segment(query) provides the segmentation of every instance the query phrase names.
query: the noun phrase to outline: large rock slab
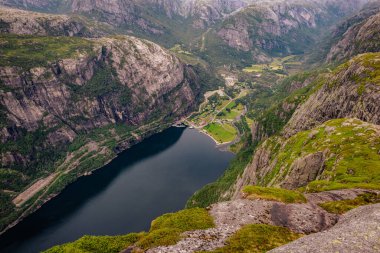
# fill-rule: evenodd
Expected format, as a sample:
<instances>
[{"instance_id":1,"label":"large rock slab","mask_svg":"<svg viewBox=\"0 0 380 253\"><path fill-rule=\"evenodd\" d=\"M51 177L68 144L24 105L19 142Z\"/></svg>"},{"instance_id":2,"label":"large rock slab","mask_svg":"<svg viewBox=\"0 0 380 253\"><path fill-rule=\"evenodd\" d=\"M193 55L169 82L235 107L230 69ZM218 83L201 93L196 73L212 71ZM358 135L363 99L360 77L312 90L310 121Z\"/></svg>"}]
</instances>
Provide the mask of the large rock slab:
<instances>
[{"instance_id":1,"label":"large rock slab","mask_svg":"<svg viewBox=\"0 0 380 253\"><path fill-rule=\"evenodd\" d=\"M270 251L272 253L292 252L293 253L302 253L306 252L313 253L340 252L340 253L347 252L363 253L380 252L380 204L360 207L345 214L335 226L328 230L318 233L306 236L293 242Z\"/></svg>"}]
</instances>

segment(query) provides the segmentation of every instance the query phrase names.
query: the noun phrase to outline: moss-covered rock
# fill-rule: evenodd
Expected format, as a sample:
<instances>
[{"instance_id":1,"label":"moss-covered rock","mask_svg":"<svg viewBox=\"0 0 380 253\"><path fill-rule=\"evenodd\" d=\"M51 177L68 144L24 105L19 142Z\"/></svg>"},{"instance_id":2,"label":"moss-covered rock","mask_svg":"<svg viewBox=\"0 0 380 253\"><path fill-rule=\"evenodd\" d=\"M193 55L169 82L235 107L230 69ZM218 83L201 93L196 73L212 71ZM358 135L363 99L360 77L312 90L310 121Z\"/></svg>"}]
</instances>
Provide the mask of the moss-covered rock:
<instances>
[{"instance_id":1,"label":"moss-covered rock","mask_svg":"<svg viewBox=\"0 0 380 253\"><path fill-rule=\"evenodd\" d=\"M141 238L146 234L144 233L130 233L132 234L117 236L85 236L74 242L56 246L44 252L47 253L85 253L89 252L96 253L105 253L103 252L112 253L117 253L138 241Z\"/></svg>"},{"instance_id":2,"label":"moss-covered rock","mask_svg":"<svg viewBox=\"0 0 380 253\"><path fill-rule=\"evenodd\" d=\"M303 194L296 191L289 190L278 188L263 187L255 186L247 186L243 189L243 193L246 194L245 198L250 199L260 199L277 201L287 203L305 203L306 199L303 195Z\"/></svg>"},{"instance_id":3,"label":"moss-covered rock","mask_svg":"<svg viewBox=\"0 0 380 253\"><path fill-rule=\"evenodd\" d=\"M380 53L367 53L358 56L332 70L332 72L320 79L321 82L316 89L303 104L299 106L287 124L283 131L283 135L289 137L301 131L308 130L321 124L329 120L340 118L357 118L375 124L380 124L380 105L378 102L380 98Z\"/></svg>"},{"instance_id":4,"label":"moss-covered rock","mask_svg":"<svg viewBox=\"0 0 380 253\"><path fill-rule=\"evenodd\" d=\"M256 152L251 165L247 167L242 177L243 185L254 184L262 186L277 186L292 189L301 187L309 192L332 190L348 188L380 189L380 157L378 153L380 149L380 130L378 126L355 119L335 119L327 122L311 130L300 132L288 139L278 136L271 137L260 146Z\"/></svg>"},{"instance_id":5,"label":"moss-covered rock","mask_svg":"<svg viewBox=\"0 0 380 253\"><path fill-rule=\"evenodd\" d=\"M319 205L327 211L331 213L340 214L342 214L352 209L356 208L360 206L371 204L378 203L380 202L380 194L372 193L366 193L361 195L360 195L354 199L335 201L328 202L319 204Z\"/></svg>"},{"instance_id":6,"label":"moss-covered rock","mask_svg":"<svg viewBox=\"0 0 380 253\"><path fill-rule=\"evenodd\" d=\"M227 241L227 245L224 247L211 252L216 253L234 253L238 252L253 253L257 253L266 252L272 249L288 243L301 237L303 235L294 233L286 228L268 225L260 224L255 224L253 225L248 225L242 228Z\"/></svg>"}]
</instances>

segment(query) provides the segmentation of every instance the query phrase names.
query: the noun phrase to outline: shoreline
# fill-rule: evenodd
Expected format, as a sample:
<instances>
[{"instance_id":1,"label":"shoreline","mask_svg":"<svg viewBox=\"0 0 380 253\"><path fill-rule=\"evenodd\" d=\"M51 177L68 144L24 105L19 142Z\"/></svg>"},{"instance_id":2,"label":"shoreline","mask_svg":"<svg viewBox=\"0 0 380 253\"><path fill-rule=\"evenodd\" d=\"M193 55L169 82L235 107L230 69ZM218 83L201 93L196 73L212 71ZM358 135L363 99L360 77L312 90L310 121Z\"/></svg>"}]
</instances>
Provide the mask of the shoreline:
<instances>
[{"instance_id":1,"label":"shoreline","mask_svg":"<svg viewBox=\"0 0 380 253\"><path fill-rule=\"evenodd\" d=\"M81 175L77 176L73 182L71 182L64 186L64 188L57 192L44 197L44 195L51 185L58 179L60 175L57 175L50 184L47 185L39 191L28 200L23 203L27 203L31 199L36 198L30 206L27 206L24 211L22 211L16 220L7 225L4 229L0 231L0 236L4 235L7 231L11 229L21 222L30 215L37 211L45 204L56 197L68 186L82 177L91 175L95 171L101 169L118 157L120 153L141 142L148 137L161 132L171 127L178 127L177 124L183 124L187 128L196 130L212 139L215 143L217 148L223 151L233 153L228 149L229 145L233 143L238 137L234 140L230 142L222 143L218 141L204 130L200 127L196 127L189 122L188 119L195 111L192 111L172 122L159 124L149 129L143 134L134 140L127 139L119 142L116 150L114 150L115 154L113 157L108 160L101 166L82 173ZM22 194L29 189L32 185L28 185L30 186L18 195ZM44 191L39 197L38 194L42 191ZM143 125L140 128L147 127ZM57 168L62 165L61 164L57 166ZM58 173L53 171L52 176L54 173Z\"/></svg>"},{"instance_id":2,"label":"shoreline","mask_svg":"<svg viewBox=\"0 0 380 253\"><path fill-rule=\"evenodd\" d=\"M41 208L45 204L56 197L67 187L71 184L75 182L79 179L86 176L90 176L94 172L103 168L111 162L116 158L123 152L153 135L161 132L171 127L173 123L169 124L167 123L162 125L166 127L162 128L159 124L159 128L156 132L154 127L146 131L144 137L136 138L132 141L128 139L119 142L117 150L114 150L115 154L112 158L108 159L104 164L96 168L91 169L77 176L73 182L71 182L64 186L64 188L59 191L55 193L50 194L47 196L43 196L49 188L59 177L59 175L48 185L43 188L24 203L26 203L32 199L36 197L35 201L23 211L20 214L16 220L7 225L4 229L0 231L0 236L4 235L7 231L11 229L21 222L26 218ZM19 195L23 193L28 190L30 186L29 187L19 194ZM42 191L44 191L39 197L38 194ZM50 176L57 172L53 172ZM40 203L37 202L40 201Z\"/></svg>"}]
</instances>

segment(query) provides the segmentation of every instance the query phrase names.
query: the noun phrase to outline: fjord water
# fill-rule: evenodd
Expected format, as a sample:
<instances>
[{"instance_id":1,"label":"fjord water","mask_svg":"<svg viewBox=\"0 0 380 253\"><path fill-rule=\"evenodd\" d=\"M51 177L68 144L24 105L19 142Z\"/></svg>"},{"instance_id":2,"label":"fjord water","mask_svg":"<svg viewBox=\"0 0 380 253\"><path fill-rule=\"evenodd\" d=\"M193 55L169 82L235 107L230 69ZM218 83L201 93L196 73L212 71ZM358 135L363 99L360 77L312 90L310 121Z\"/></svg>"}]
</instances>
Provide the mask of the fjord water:
<instances>
[{"instance_id":1,"label":"fjord water","mask_svg":"<svg viewBox=\"0 0 380 253\"><path fill-rule=\"evenodd\" d=\"M89 176L81 178L69 186L58 196L47 203L40 209L0 237L0 252L24 253L41 251L55 245L75 240L84 235L115 235L148 230L151 222L154 218L164 213L176 211L183 208L188 198L198 189L204 185L217 179L226 168L233 154L218 150L210 138L193 129L183 128L171 128L153 136L125 151L109 164Z\"/></svg>"}]
</instances>

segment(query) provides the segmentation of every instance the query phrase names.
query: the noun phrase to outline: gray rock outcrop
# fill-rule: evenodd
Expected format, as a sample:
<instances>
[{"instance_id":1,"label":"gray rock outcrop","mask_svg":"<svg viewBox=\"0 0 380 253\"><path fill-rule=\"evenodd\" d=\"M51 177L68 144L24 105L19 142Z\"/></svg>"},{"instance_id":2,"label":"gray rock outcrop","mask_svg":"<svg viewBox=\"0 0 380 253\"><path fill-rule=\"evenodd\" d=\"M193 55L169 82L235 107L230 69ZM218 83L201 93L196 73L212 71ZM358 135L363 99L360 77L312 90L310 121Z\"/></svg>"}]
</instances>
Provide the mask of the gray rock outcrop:
<instances>
[{"instance_id":1,"label":"gray rock outcrop","mask_svg":"<svg viewBox=\"0 0 380 253\"><path fill-rule=\"evenodd\" d=\"M285 252L302 253L306 252L315 253L338 252L355 252L360 253L379 252L380 248L380 230L379 226L380 222L380 204L376 204L374 205L364 206L353 210L343 215L337 224L328 230L306 236L288 244L269 251L271 253L281 253Z\"/></svg>"}]
</instances>

